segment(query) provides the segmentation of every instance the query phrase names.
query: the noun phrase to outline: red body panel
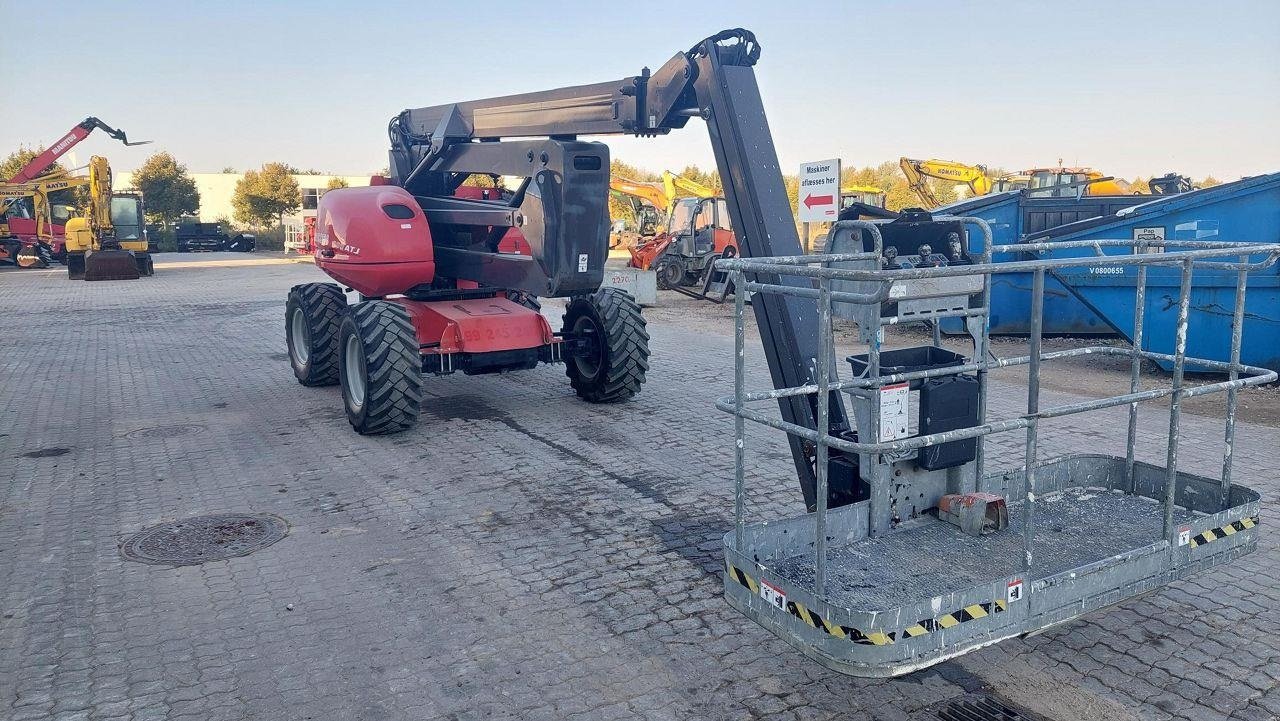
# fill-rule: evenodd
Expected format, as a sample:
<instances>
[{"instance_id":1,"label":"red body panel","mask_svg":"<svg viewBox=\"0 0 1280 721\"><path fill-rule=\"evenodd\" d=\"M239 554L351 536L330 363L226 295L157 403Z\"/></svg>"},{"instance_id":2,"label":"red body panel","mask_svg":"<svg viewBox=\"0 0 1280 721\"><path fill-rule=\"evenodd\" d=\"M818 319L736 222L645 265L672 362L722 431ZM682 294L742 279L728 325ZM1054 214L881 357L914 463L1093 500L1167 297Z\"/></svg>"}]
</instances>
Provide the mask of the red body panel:
<instances>
[{"instance_id":1,"label":"red body panel","mask_svg":"<svg viewBox=\"0 0 1280 721\"><path fill-rule=\"evenodd\" d=\"M25 218L9 217L6 221L10 230L10 235L24 245L33 245L41 240L37 237L37 220ZM47 241L55 254L60 253L65 245L65 225L51 223L45 227L52 236Z\"/></svg>"},{"instance_id":2,"label":"red body panel","mask_svg":"<svg viewBox=\"0 0 1280 721\"><path fill-rule=\"evenodd\" d=\"M435 267L430 230L419 206L411 194L397 186L371 186L360 188L346 188L329 191L321 197L316 216L315 255L317 265L329 275L366 296L382 296L404 292L415 286L429 283L434 279ZM387 206L407 217L395 218L388 215Z\"/></svg>"},{"instance_id":3,"label":"red body panel","mask_svg":"<svg viewBox=\"0 0 1280 721\"><path fill-rule=\"evenodd\" d=\"M408 309L420 344L434 347L424 348L424 353L481 353L541 347L557 341L547 320L541 313L502 297L424 302L400 298L389 299Z\"/></svg>"}]
</instances>

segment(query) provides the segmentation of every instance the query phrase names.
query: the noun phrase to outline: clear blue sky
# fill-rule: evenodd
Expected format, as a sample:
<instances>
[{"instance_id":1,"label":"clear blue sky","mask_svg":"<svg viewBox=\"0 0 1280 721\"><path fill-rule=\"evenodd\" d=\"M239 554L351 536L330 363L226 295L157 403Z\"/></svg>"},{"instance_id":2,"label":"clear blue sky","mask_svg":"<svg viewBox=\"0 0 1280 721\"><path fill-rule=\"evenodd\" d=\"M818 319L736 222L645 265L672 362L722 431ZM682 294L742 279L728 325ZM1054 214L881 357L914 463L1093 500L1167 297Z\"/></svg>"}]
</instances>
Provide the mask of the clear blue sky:
<instances>
[{"instance_id":1,"label":"clear blue sky","mask_svg":"<svg viewBox=\"0 0 1280 721\"><path fill-rule=\"evenodd\" d=\"M757 72L784 169L810 159L838 157L855 166L907 156L941 158L1013 168L1055 164L1058 158L1123 176L1178 172L1227 179L1280 169L1280 7L1272 0L1213 2L744 2L632 3L590 2L246 2L188 3L1 0L0 153L22 144L49 144L80 119L91 114L156 144L133 150L96 136L78 149L81 163L93 152L109 156L117 169L133 169L154 149L170 150L194 172L280 161L345 174L365 174L385 165L386 120L400 109L619 78L662 63L674 53L725 27L754 29L764 50ZM611 140L614 156L652 170L713 162L705 136L696 120L688 129L658 140Z\"/></svg>"}]
</instances>

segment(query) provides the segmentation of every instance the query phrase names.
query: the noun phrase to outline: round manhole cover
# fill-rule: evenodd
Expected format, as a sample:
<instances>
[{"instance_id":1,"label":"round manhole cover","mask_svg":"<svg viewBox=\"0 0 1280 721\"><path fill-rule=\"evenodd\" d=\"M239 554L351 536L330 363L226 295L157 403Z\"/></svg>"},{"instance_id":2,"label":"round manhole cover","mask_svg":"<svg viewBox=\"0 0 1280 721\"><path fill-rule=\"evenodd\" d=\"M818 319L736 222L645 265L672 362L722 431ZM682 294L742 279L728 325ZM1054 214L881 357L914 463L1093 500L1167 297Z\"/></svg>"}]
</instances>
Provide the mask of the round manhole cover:
<instances>
[{"instance_id":1,"label":"round manhole cover","mask_svg":"<svg viewBox=\"0 0 1280 721\"><path fill-rule=\"evenodd\" d=\"M120 545L121 553L126 559L149 564L180 566L197 564L247 555L281 540L288 534L288 525L282 518L268 514L221 514L189 518L162 524L145 529L131 536Z\"/></svg>"},{"instance_id":2,"label":"round manhole cover","mask_svg":"<svg viewBox=\"0 0 1280 721\"><path fill-rule=\"evenodd\" d=\"M125 436L132 439L146 438L157 439L172 438L201 433L207 430L205 426L197 424L171 424L144 428L128 432Z\"/></svg>"}]
</instances>

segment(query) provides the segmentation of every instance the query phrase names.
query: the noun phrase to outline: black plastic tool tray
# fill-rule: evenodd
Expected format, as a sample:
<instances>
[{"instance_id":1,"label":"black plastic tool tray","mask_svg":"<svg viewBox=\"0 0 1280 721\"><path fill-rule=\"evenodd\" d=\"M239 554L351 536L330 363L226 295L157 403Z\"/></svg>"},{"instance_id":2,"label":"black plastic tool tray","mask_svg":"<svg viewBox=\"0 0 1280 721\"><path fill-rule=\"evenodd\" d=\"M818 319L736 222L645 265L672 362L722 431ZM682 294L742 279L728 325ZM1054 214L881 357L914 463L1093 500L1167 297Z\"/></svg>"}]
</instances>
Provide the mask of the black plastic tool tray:
<instances>
[{"instance_id":1,"label":"black plastic tool tray","mask_svg":"<svg viewBox=\"0 0 1280 721\"><path fill-rule=\"evenodd\" d=\"M966 362L966 356L938 346L921 346L883 351L880 354L880 375L885 376L962 365ZM866 377L869 367L869 354L859 354L846 357L855 377ZM910 387L917 390L922 383L921 379L910 381Z\"/></svg>"}]
</instances>

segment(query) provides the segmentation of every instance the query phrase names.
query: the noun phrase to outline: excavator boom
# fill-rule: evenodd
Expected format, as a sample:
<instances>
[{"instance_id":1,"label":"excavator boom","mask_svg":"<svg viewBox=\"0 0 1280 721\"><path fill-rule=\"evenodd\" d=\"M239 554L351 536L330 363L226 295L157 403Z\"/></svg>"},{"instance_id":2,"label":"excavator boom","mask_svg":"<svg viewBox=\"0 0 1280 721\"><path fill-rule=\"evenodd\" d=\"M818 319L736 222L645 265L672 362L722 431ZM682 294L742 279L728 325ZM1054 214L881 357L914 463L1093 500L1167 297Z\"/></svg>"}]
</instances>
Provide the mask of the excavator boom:
<instances>
[{"instance_id":1,"label":"excavator boom","mask_svg":"<svg viewBox=\"0 0 1280 721\"><path fill-rule=\"evenodd\" d=\"M673 195L666 192L661 183L651 182L633 181L625 178L615 177L610 179L610 189L618 193L637 198L650 204L661 212L666 212L674 199Z\"/></svg>"},{"instance_id":2,"label":"excavator boom","mask_svg":"<svg viewBox=\"0 0 1280 721\"><path fill-rule=\"evenodd\" d=\"M903 157L900 161L900 167L911 188L919 198L926 209L938 208L942 203L928 185L927 178L933 178L966 184L974 195L985 195L992 190L992 181L987 175L986 167L981 165L966 165L958 162L934 159L920 160Z\"/></svg>"}]
</instances>

